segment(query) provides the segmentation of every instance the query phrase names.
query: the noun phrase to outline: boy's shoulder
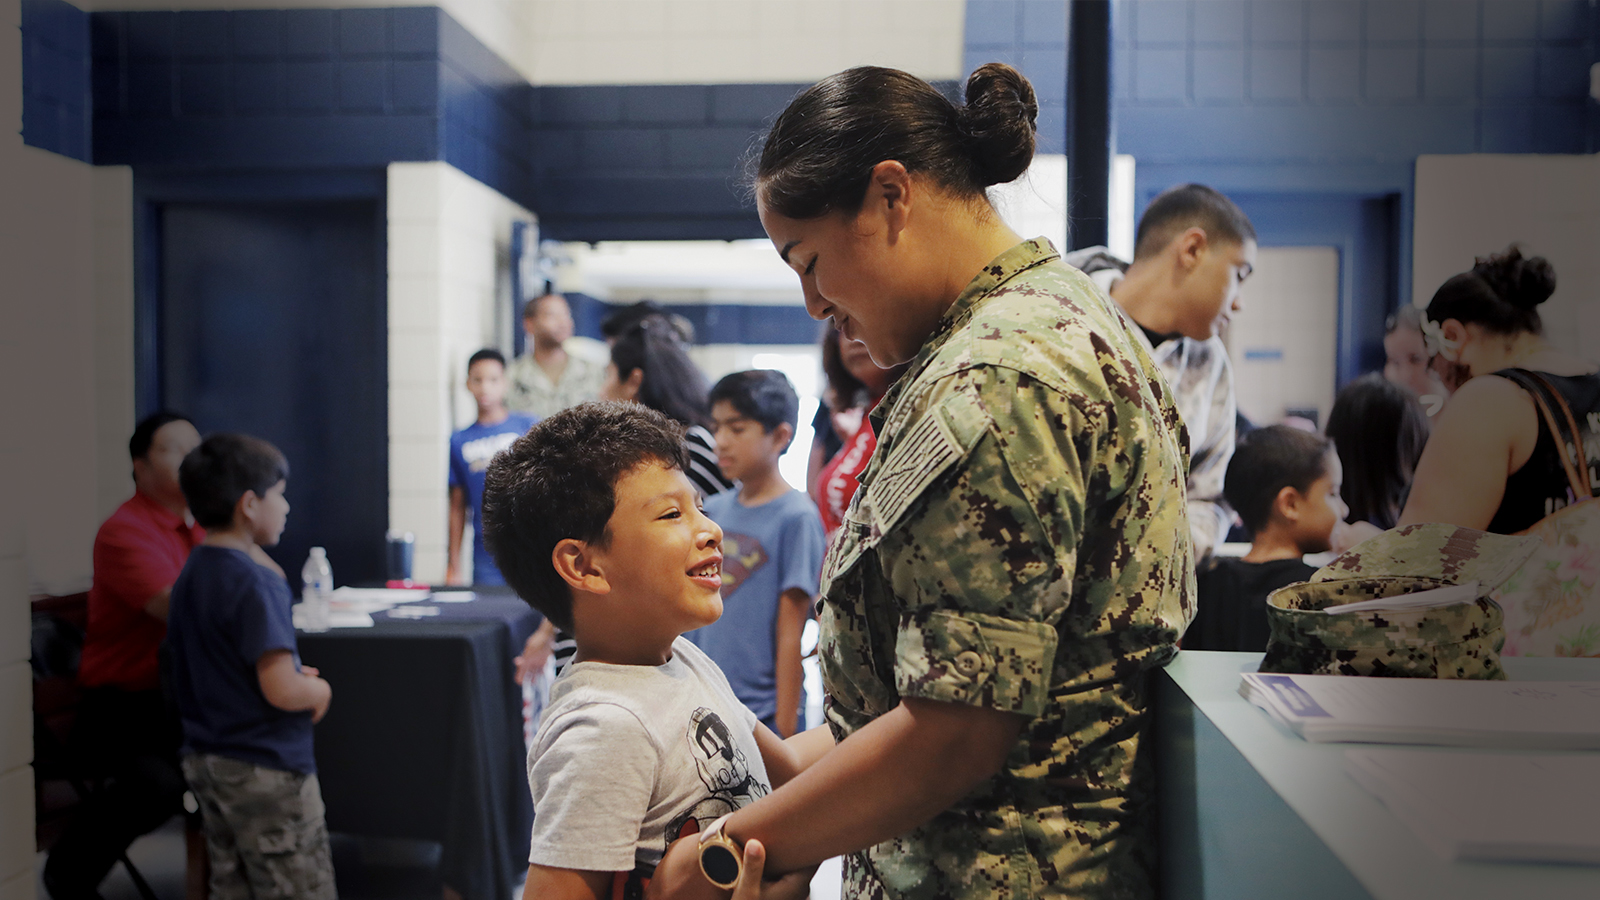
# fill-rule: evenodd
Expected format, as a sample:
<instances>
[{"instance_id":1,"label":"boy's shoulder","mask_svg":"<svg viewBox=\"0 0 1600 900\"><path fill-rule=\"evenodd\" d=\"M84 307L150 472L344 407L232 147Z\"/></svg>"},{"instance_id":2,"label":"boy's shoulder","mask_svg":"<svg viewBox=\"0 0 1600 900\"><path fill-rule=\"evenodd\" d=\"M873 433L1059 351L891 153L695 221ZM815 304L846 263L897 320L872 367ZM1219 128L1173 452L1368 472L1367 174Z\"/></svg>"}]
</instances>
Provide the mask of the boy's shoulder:
<instances>
[{"instance_id":1,"label":"boy's shoulder","mask_svg":"<svg viewBox=\"0 0 1600 900\"><path fill-rule=\"evenodd\" d=\"M1316 569L1299 558L1272 560L1265 562L1251 562L1239 557L1225 557L1213 556L1196 572L1200 589L1222 584L1249 586L1262 583L1281 582L1280 586L1309 579Z\"/></svg>"},{"instance_id":2,"label":"boy's shoulder","mask_svg":"<svg viewBox=\"0 0 1600 900\"><path fill-rule=\"evenodd\" d=\"M251 559L249 555L234 549L202 545L192 551L185 567L188 580L203 579L211 586L226 586L237 590L260 594L288 596L288 586L285 579Z\"/></svg>"},{"instance_id":3,"label":"boy's shoulder","mask_svg":"<svg viewBox=\"0 0 1600 900\"><path fill-rule=\"evenodd\" d=\"M573 713L581 713L587 718L615 722L627 727L634 723L648 733L650 725L666 708L677 702L692 702L708 693L717 693L720 669L702 650L681 635L673 644L674 660L666 666L659 667L582 663L571 664L553 683L543 721L552 724Z\"/></svg>"}]
</instances>

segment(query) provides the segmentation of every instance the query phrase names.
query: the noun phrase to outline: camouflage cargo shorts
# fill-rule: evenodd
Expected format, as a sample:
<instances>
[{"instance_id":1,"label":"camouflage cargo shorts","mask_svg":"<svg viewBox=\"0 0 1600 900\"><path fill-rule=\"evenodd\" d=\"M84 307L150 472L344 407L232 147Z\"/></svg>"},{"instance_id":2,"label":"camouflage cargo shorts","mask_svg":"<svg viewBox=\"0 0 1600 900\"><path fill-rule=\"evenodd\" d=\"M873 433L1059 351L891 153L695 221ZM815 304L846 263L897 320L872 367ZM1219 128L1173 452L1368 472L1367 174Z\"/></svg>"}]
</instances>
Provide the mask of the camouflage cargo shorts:
<instances>
[{"instance_id":1,"label":"camouflage cargo shorts","mask_svg":"<svg viewBox=\"0 0 1600 900\"><path fill-rule=\"evenodd\" d=\"M183 772L201 810L211 869L209 886L211 900L271 900L295 898L336 899L330 845L317 776L268 768L221 756L194 753L182 759Z\"/></svg>"}]
</instances>

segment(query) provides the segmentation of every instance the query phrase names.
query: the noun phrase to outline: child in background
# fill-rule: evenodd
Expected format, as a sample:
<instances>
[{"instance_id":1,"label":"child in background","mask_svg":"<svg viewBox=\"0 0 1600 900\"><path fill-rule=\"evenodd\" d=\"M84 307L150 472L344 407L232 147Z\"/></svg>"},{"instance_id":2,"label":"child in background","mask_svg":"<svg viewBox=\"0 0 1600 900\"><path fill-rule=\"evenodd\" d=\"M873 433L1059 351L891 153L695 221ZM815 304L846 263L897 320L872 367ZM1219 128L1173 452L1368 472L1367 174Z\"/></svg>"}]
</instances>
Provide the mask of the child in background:
<instances>
[{"instance_id":1,"label":"child in background","mask_svg":"<svg viewBox=\"0 0 1600 900\"><path fill-rule=\"evenodd\" d=\"M1276 425L1252 431L1238 446L1226 472L1224 496L1253 535L1250 553L1241 558L1212 558L1198 574L1197 615L1182 638L1184 650L1264 651L1269 635L1266 613L1266 597L1277 588L1309 579L1315 570L1302 560L1302 555L1329 551L1335 526L1343 520L1347 510L1340 496L1342 473L1340 459L1327 438L1284 425Z\"/></svg>"},{"instance_id":2,"label":"child in background","mask_svg":"<svg viewBox=\"0 0 1600 900\"><path fill-rule=\"evenodd\" d=\"M286 579L260 548L278 543L290 507L284 495L289 468L281 452L265 441L236 433L208 437L180 466L180 484L196 521L208 530L205 541L193 551L172 589L168 633L174 690L184 732L182 769L201 810L210 864L210 896L224 898L332 898L336 896L329 840L313 753L312 727L328 710L332 690L313 668L300 664L291 616L291 596Z\"/></svg>"},{"instance_id":3,"label":"child in background","mask_svg":"<svg viewBox=\"0 0 1600 900\"><path fill-rule=\"evenodd\" d=\"M721 613L722 531L700 509L697 490L687 477L682 428L662 414L635 403L597 402L563 410L536 426L490 464L483 517L488 544L508 582L523 598L576 639L577 654L556 680L529 757L529 778L535 809L525 899L639 897L670 843L769 793L833 745L826 728L784 743L740 704L717 665L681 635L714 622ZM780 881L794 896L804 896L809 872ZM759 853L746 844L746 877L759 877Z\"/></svg>"},{"instance_id":4,"label":"child in background","mask_svg":"<svg viewBox=\"0 0 1600 900\"><path fill-rule=\"evenodd\" d=\"M717 622L688 635L726 673L736 695L772 730L785 738L805 729L801 635L815 601L826 544L819 514L809 495L790 486L779 473L779 460L795 434L799 398L787 378L776 370L752 370L725 376L710 391L719 469L738 482L738 488L706 499L706 514L723 528L725 561L722 570L724 614Z\"/></svg>"},{"instance_id":5,"label":"child in background","mask_svg":"<svg viewBox=\"0 0 1600 900\"><path fill-rule=\"evenodd\" d=\"M481 516L484 476L491 458L523 434L537 422L537 416L510 412L506 406L507 384L504 355L493 349L482 349L473 354L468 360L466 385L477 403L477 420L466 428L454 433L450 441L448 480L449 507L446 584L461 584L460 552L465 526L470 522L473 526L473 583L487 585L505 584L482 538Z\"/></svg>"}]
</instances>

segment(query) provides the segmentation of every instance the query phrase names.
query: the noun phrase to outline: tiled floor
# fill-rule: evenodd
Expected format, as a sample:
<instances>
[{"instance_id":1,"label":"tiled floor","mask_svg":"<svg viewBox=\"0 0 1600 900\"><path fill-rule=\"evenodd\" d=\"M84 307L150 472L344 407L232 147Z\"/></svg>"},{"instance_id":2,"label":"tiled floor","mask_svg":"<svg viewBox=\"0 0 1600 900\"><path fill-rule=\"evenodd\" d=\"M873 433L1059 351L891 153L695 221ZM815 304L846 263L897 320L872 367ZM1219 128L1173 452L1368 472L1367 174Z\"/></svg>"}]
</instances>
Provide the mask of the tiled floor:
<instances>
[{"instance_id":1,"label":"tiled floor","mask_svg":"<svg viewBox=\"0 0 1600 900\"><path fill-rule=\"evenodd\" d=\"M333 836L334 862L341 900L440 900L442 887L436 873L439 845L421 841L367 841L337 834ZM129 849L129 857L160 900L184 900L185 848L182 820L176 817L166 825L135 842ZM142 900L123 866L115 865L100 889L105 900ZM507 898L520 897L520 884L508 891ZM45 857L41 852L37 860L37 871L42 874ZM41 881L36 897L48 900Z\"/></svg>"},{"instance_id":2,"label":"tiled floor","mask_svg":"<svg viewBox=\"0 0 1600 900\"><path fill-rule=\"evenodd\" d=\"M342 835L334 835L334 855L341 900L438 900L442 889L434 870L438 857L438 846L421 842L383 841L359 841ZM160 900L184 900L185 853L182 819L175 818L165 826L133 843L128 855ZM839 900L840 861L831 859L820 868L812 883L812 900ZM116 865L100 889L105 900L142 900L121 864ZM508 891L508 898L521 898L521 884ZM37 894L38 900L48 900L41 881ZM42 873L45 854L38 854L37 871Z\"/></svg>"}]
</instances>

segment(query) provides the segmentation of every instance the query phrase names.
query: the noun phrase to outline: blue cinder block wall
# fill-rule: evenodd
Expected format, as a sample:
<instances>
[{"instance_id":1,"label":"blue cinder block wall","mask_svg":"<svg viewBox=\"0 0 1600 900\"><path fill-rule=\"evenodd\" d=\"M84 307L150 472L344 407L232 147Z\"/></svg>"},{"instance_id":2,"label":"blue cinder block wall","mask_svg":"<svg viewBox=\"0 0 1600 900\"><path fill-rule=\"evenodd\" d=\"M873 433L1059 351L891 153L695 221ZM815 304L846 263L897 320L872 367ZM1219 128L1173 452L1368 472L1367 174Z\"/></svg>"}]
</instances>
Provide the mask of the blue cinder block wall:
<instances>
[{"instance_id":1,"label":"blue cinder block wall","mask_svg":"<svg viewBox=\"0 0 1600 900\"><path fill-rule=\"evenodd\" d=\"M1138 157L1140 200L1179 180L1217 180L1234 187L1292 190L1409 190L1410 172L1418 155L1468 153L1595 153L1597 106L1588 97L1588 67L1600 57L1600 10L1589 0L1175 0L1119 2L1115 41L1117 138L1119 151Z\"/></svg>"}]
</instances>

